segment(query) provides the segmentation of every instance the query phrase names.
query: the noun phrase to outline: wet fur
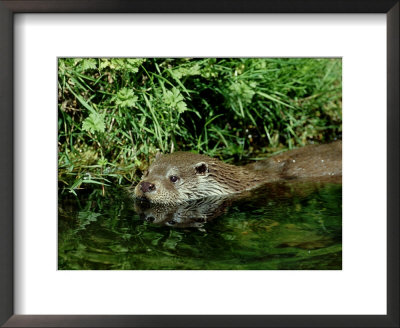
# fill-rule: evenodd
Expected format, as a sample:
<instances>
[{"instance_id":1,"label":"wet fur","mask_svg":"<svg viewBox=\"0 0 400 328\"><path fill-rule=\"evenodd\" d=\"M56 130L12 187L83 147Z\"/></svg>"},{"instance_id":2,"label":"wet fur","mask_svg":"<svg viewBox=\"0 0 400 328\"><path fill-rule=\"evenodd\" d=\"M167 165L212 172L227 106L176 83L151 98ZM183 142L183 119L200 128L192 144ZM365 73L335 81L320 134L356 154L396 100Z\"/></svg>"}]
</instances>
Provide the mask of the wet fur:
<instances>
[{"instance_id":1,"label":"wet fur","mask_svg":"<svg viewBox=\"0 0 400 328\"><path fill-rule=\"evenodd\" d=\"M342 169L341 167L342 145L340 141L329 144L323 145L313 145L286 152L258 162L244 166L234 166L204 155L182 152L177 152L165 155L159 155L149 168L148 173L143 176L141 181L135 188L135 196L156 203L172 204L184 202L205 197L227 195L250 190L268 182L298 178L307 178L330 177L341 178ZM150 191L143 191L141 187L142 182L154 183L155 189ZM179 177L178 181L174 183L170 181L171 176Z\"/></svg>"}]
</instances>

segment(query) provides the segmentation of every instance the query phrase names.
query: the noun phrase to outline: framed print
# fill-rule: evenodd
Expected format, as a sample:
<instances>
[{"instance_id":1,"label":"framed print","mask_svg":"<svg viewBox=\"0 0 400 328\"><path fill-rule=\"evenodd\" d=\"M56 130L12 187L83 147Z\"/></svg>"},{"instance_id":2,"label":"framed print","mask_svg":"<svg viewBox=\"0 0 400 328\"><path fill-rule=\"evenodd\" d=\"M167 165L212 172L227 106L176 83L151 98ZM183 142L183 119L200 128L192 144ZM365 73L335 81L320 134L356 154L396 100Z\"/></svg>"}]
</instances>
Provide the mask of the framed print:
<instances>
[{"instance_id":1,"label":"framed print","mask_svg":"<svg viewBox=\"0 0 400 328\"><path fill-rule=\"evenodd\" d=\"M355 326L398 327L398 251L399 125L398 84L399 2L355 1L340 5L333 1L293 2L221 2L211 3L94 1L86 4L68 1L0 1L1 41L1 180L1 324L6 327L71 326L75 327L102 326L239 326L294 327Z\"/></svg>"}]
</instances>

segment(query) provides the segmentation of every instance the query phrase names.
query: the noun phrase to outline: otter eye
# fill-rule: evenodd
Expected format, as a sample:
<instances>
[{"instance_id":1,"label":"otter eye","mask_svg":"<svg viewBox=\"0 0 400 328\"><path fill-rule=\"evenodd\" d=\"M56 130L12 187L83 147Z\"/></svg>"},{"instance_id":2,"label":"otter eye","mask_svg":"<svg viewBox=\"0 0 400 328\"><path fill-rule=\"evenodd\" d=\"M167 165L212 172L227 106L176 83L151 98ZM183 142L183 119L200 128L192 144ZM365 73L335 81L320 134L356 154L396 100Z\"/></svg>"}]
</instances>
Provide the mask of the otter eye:
<instances>
[{"instance_id":1,"label":"otter eye","mask_svg":"<svg viewBox=\"0 0 400 328\"><path fill-rule=\"evenodd\" d=\"M170 181L174 183L178 181L179 179L179 177L173 175L169 177Z\"/></svg>"}]
</instances>

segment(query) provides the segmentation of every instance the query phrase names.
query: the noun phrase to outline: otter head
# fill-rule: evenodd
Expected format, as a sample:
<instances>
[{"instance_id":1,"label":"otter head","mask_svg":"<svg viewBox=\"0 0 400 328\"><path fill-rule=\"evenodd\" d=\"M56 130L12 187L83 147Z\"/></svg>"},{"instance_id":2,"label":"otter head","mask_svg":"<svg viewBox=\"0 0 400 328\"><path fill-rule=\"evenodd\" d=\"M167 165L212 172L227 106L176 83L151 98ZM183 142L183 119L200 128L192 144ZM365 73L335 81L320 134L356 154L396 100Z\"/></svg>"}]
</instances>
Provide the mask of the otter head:
<instances>
[{"instance_id":1,"label":"otter head","mask_svg":"<svg viewBox=\"0 0 400 328\"><path fill-rule=\"evenodd\" d=\"M144 174L141 180L135 189L135 196L141 199L146 199L155 203L181 203L189 200L201 198L214 195L221 195L229 193L228 189L215 181L215 166L222 165L226 165L219 161L211 158L207 156L185 152L177 152L172 154L162 155L158 155L155 160L149 168Z\"/></svg>"}]
</instances>

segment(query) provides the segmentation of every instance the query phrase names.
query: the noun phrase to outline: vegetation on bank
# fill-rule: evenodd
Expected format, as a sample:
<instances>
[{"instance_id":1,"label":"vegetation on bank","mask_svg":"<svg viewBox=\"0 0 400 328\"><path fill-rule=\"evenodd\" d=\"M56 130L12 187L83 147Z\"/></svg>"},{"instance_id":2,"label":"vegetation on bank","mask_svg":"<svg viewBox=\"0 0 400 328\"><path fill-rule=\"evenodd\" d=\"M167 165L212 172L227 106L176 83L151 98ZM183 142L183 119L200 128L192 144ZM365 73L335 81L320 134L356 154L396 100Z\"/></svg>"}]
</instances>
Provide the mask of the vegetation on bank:
<instances>
[{"instance_id":1,"label":"vegetation on bank","mask_svg":"<svg viewBox=\"0 0 400 328\"><path fill-rule=\"evenodd\" d=\"M246 161L314 142L327 142L341 137L341 125L342 64L340 59L282 58L204 58L174 58L59 58L58 69L58 143L59 184L60 190L75 193L89 184L95 184L102 188L111 184L126 185L139 180L141 171L145 169L157 151L166 152L181 150L200 152L230 162Z\"/></svg>"}]
</instances>

